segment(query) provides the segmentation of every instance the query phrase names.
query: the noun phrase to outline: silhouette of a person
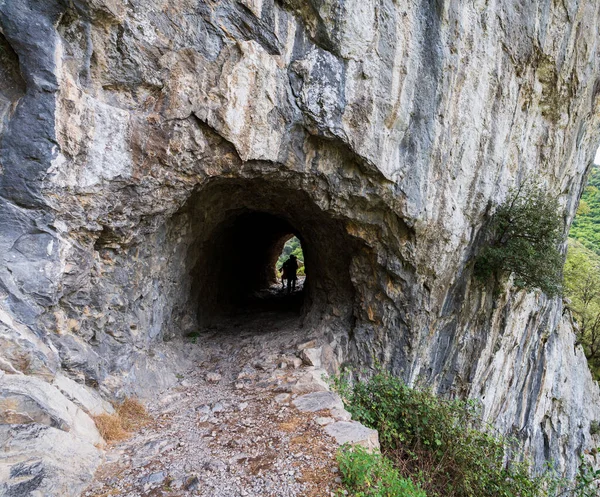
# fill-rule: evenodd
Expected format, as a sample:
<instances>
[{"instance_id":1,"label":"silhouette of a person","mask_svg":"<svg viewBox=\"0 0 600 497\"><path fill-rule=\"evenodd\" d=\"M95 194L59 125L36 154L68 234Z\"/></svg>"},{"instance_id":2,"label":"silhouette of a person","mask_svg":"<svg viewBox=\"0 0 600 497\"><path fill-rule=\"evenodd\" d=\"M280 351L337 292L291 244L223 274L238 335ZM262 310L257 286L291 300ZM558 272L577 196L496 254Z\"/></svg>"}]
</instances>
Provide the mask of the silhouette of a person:
<instances>
[{"instance_id":1,"label":"silhouette of a person","mask_svg":"<svg viewBox=\"0 0 600 497\"><path fill-rule=\"evenodd\" d=\"M284 279L288 280L287 281L287 292L288 294L295 290L296 285L297 277L298 264L296 256L292 254L284 263L282 267L282 287Z\"/></svg>"}]
</instances>

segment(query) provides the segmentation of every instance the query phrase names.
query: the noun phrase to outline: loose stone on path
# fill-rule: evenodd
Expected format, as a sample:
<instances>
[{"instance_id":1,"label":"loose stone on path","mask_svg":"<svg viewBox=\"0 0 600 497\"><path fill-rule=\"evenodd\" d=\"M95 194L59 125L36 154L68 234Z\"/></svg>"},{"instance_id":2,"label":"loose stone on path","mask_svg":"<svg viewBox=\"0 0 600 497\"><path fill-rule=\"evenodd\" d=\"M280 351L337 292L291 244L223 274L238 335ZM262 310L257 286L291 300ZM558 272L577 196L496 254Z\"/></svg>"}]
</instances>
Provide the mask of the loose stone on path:
<instances>
[{"instance_id":1,"label":"loose stone on path","mask_svg":"<svg viewBox=\"0 0 600 497\"><path fill-rule=\"evenodd\" d=\"M90 497L107 495L132 497L146 495L172 497L186 495L213 497L260 496L301 497L332 497L339 487L335 458L339 439L377 448L376 433L352 422L338 395L328 391L323 377L327 372L301 363L296 354L315 345L314 340L299 349L293 340L300 335L296 319L290 319L276 332L263 332L270 327L259 320L251 324L242 336L234 331L198 337L196 347L203 347L203 356L212 357L184 375L179 384L147 404L153 422L127 440L113 446L107 454L107 462L99 470L93 483L83 495Z\"/></svg>"}]
</instances>

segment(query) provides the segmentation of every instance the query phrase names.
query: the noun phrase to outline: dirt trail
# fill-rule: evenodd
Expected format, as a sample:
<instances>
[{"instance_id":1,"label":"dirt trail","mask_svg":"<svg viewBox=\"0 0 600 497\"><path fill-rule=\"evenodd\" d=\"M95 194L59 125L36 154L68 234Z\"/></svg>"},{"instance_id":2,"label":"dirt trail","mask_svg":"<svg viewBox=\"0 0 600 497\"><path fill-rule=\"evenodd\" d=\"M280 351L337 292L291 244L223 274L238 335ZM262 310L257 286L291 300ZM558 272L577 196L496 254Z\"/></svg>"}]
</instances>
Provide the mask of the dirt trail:
<instances>
[{"instance_id":1,"label":"dirt trail","mask_svg":"<svg viewBox=\"0 0 600 497\"><path fill-rule=\"evenodd\" d=\"M189 495L229 497L246 496L332 496L337 486L336 441L324 432L322 425L333 421L329 411L302 413L291 403L294 398L307 392L324 389L319 383L320 372L301 363L297 356L299 343L307 339L295 314L267 311L249 320L243 315L189 341L189 347L201 347L201 358L195 368L181 378L177 385L147 405L153 421L130 439L114 445L108 450L106 462L99 470L94 481L83 495L90 496L180 496Z\"/></svg>"}]
</instances>

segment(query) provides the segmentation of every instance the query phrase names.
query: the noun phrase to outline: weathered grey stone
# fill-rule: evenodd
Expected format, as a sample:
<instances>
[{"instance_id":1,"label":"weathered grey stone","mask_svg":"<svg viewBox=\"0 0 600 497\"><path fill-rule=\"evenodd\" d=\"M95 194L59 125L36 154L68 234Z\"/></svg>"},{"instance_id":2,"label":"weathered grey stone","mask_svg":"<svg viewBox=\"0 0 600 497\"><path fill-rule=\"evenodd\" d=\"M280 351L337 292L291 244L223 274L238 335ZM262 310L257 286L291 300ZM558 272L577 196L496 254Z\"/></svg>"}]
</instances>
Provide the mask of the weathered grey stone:
<instances>
[{"instance_id":1,"label":"weathered grey stone","mask_svg":"<svg viewBox=\"0 0 600 497\"><path fill-rule=\"evenodd\" d=\"M0 369L52 379L59 369L110 397L152 394L177 381L173 373L199 348L181 338L225 312L242 284L227 273L234 250L227 241L253 233L263 244L247 257L247 273L264 282L260 260L291 232L300 234L306 249L308 279L301 341L336 345L320 354L321 366L331 372L343 361L370 368L377 363L409 382L428 385L440 394L480 399L485 418L504 432L517 432L539 471L550 458L565 475L575 474L579 454L600 442L589 426L600 417L600 393L575 342L571 320L560 299L476 283L470 263L491 207L506 198L508 189L528 177L536 177L561 199L568 227L573 218L587 170L600 140L600 116L596 82L600 63L595 51L599 22L596 1L470 3L397 1L301 2L220 2L213 8L201 3L191 10L176 2L165 10L159 1L26 0L0 3L0 307L23 332L1 320Z\"/></svg>"},{"instance_id":2,"label":"weathered grey stone","mask_svg":"<svg viewBox=\"0 0 600 497\"><path fill-rule=\"evenodd\" d=\"M59 367L59 359L57 351L48 343L40 338L24 325L14 321L5 309L0 308L0 351L0 369L8 373L20 373L38 376L47 380L51 381Z\"/></svg>"},{"instance_id":3,"label":"weathered grey stone","mask_svg":"<svg viewBox=\"0 0 600 497\"><path fill-rule=\"evenodd\" d=\"M352 416L349 412L344 409L336 408L332 408L334 409L330 409L330 413L333 418L338 421L350 421L352 417Z\"/></svg>"},{"instance_id":4,"label":"weathered grey stone","mask_svg":"<svg viewBox=\"0 0 600 497\"><path fill-rule=\"evenodd\" d=\"M283 393L276 395L274 398L275 402L279 403L280 404L286 403L288 402L290 398L290 394L288 393Z\"/></svg>"},{"instance_id":5,"label":"weathered grey stone","mask_svg":"<svg viewBox=\"0 0 600 497\"><path fill-rule=\"evenodd\" d=\"M288 363L291 364L294 369L298 369L302 364L302 360L301 359L297 357L294 357L290 359Z\"/></svg>"},{"instance_id":6,"label":"weathered grey stone","mask_svg":"<svg viewBox=\"0 0 600 497\"><path fill-rule=\"evenodd\" d=\"M299 378L297 382L291 386L291 392L299 394L305 393L326 391L330 390L326 380L328 376L326 371L322 369L315 369L310 371L309 371Z\"/></svg>"},{"instance_id":7,"label":"weathered grey stone","mask_svg":"<svg viewBox=\"0 0 600 497\"><path fill-rule=\"evenodd\" d=\"M13 497L46 496L75 496L80 494L87 485L93 474L95 469L102 462L102 452L93 445L70 433L44 425L33 424L23 425L0 425L0 445L3 449L0 453L0 494Z\"/></svg>"},{"instance_id":8,"label":"weathered grey stone","mask_svg":"<svg viewBox=\"0 0 600 497\"><path fill-rule=\"evenodd\" d=\"M330 344L326 344L321 347L321 351L320 360L321 366L327 373L331 375L335 375L339 370L339 363L334 349Z\"/></svg>"},{"instance_id":9,"label":"weathered grey stone","mask_svg":"<svg viewBox=\"0 0 600 497\"><path fill-rule=\"evenodd\" d=\"M114 414L114 407L108 402L101 398L98 393L87 387L76 382L61 374L57 374L54 379L53 384L66 397L84 410L88 414L94 416L102 414Z\"/></svg>"},{"instance_id":10,"label":"weathered grey stone","mask_svg":"<svg viewBox=\"0 0 600 497\"><path fill-rule=\"evenodd\" d=\"M304 363L309 366L313 366L317 368L321 368L321 358L322 348L320 347L318 348L304 348L301 352L301 358Z\"/></svg>"},{"instance_id":11,"label":"weathered grey stone","mask_svg":"<svg viewBox=\"0 0 600 497\"><path fill-rule=\"evenodd\" d=\"M206 375L206 381L212 383L217 383L221 380L221 376L219 373L211 372Z\"/></svg>"},{"instance_id":12,"label":"weathered grey stone","mask_svg":"<svg viewBox=\"0 0 600 497\"><path fill-rule=\"evenodd\" d=\"M326 425L324 429L326 433L335 438L336 442L341 445L348 443L349 444L362 446L372 451L378 451L380 447L379 445L378 432L363 425L355 421L339 421Z\"/></svg>"},{"instance_id":13,"label":"weathered grey stone","mask_svg":"<svg viewBox=\"0 0 600 497\"><path fill-rule=\"evenodd\" d=\"M132 465L136 468L145 466L149 461L153 457L167 450L173 446L168 440L162 439L149 441L139 450L135 453L132 459Z\"/></svg>"},{"instance_id":14,"label":"weathered grey stone","mask_svg":"<svg viewBox=\"0 0 600 497\"><path fill-rule=\"evenodd\" d=\"M102 445L103 441L92 419L82 410L64 396L53 386L36 377L21 375L14 375L0 374L0 423L9 424L22 424L35 423L47 425L70 433L88 443Z\"/></svg>"},{"instance_id":15,"label":"weathered grey stone","mask_svg":"<svg viewBox=\"0 0 600 497\"><path fill-rule=\"evenodd\" d=\"M297 347L298 351L302 352L303 351L308 348L315 348L316 344L316 342L315 340L311 340L306 342L300 343Z\"/></svg>"},{"instance_id":16,"label":"weathered grey stone","mask_svg":"<svg viewBox=\"0 0 600 497\"><path fill-rule=\"evenodd\" d=\"M336 408L343 409L343 402L337 394L333 392L313 392L301 396L297 398L291 403L302 412L315 412L327 409L334 409Z\"/></svg>"},{"instance_id":17,"label":"weathered grey stone","mask_svg":"<svg viewBox=\"0 0 600 497\"><path fill-rule=\"evenodd\" d=\"M321 426L324 426L334 422L335 421L333 418L329 417L316 417L315 420L316 423Z\"/></svg>"},{"instance_id":18,"label":"weathered grey stone","mask_svg":"<svg viewBox=\"0 0 600 497\"><path fill-rule=\"evenodd\" d=\"M166 474L165 473L161 471L161 472L152 473L141 478L141 483L144 484L149 484L158 485L163 482L166 478Z\"/></svg>"}]
</instances>

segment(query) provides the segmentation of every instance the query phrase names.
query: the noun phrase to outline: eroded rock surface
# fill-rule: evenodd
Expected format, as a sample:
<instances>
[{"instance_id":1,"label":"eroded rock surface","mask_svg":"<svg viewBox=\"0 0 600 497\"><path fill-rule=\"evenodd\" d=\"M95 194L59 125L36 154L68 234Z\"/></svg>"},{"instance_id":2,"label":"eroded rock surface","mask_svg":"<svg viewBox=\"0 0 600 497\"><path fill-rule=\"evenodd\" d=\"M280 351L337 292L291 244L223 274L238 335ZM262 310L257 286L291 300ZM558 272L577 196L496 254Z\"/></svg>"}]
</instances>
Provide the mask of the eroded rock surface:
<instances>
[{"instance_id":1,"label":"eroded rock surface","mask_svg":"<svg viewBox=\"0 0 600 497\"><path fill-rule=\"evenodd\" d=\"M58 373L111 399L132 395L149 396L176 383L175 372L192 358L164 343L219 322L244 295L266 282L265 261L271 263L284 237L295 233L304 245L308 278L302 308L304 342L314 337L321 357L306 357L331 371L346 361L367 369L378 363L412 383L429 385L441 394L481 399L486 420L521 439L538 470L550 459L567 475L574 475L580 453L600 443L589 427L600 418L600 395L574 339L571 320L560 299L481 285L472 278L472 258L491 207L505 198L509 188L532 176L543 182L565 208L566 230L570 224L600 135L597 47L600 17L595 0L462 2L423 1L175 0L25 0L0 4L0 370L54 384ZM248 259L234 247L247 240ZM250 243L248 226L261 233ZM77 404L75 395L65 392L65 400Z\"/></svg>"}]
</instances>

